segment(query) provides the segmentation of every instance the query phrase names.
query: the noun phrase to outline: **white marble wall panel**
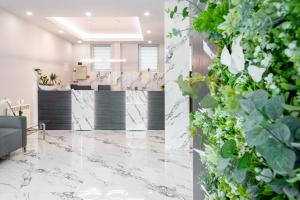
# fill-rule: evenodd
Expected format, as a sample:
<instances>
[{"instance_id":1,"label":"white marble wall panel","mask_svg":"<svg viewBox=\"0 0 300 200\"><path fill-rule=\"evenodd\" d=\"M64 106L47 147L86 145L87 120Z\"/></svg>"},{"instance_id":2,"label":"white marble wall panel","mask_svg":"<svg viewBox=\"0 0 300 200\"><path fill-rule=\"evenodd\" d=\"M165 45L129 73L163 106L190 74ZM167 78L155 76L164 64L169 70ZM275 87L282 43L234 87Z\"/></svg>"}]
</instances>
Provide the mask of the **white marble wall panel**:
<instances>
[{"instance_id":1,"label":"white marble wall panel","mask_svg":"<svg viewBox=\"0 0 300 200\"><path fill-rule=\"evenodd\" d=\"M189 148L189 136L187 132L187 129L189 125L189 98L183 96L176 82L179 75L183 75L184 77L189 76L190 54L189 37L183 33L182 37L165 38L166 55L165 66L165 135L166 149ZM167 13L165 16L165 36L169 32L171 32L173 28L183 30L190 26L189 20L182 20L182 16L171 20ZM173 8L177 5L179 10L181 10L188 5L185 1L169 0L165 0L165 8Z\"/></svg>"},{"instance_id":2,"label":"white marble wall panel","mask_svg":"<svg viewBox=\"0 0 300 200\"><path fill-rule=\"evenodd\" d=\"M94 128L94 112L95 108L94 103L94 91L82 90L72 90L72 129L81 131L84 130L93 130Z\"/></svg>"},{"instance_id":3,"label":"white marble wall panel","mask_svg":"<svg viewBox=\"0 0 300 200\"><path fill-rule=\"evenodd\" d=\"M147 107L147 92L145 91L126 91L126 130L147 130L147 118L148 114Z\"/></svg>"},{"instance_id":4,"label":"white marble wall panel","mask_svg":"<svg viewBox=\"0 0 300 200\"><path fill-rule=\"evenodd\" d=\"M93 89L97 89L98 84L99 85L111 85L112 89L115 90L135 90L133 89L137 88L140 90L160 90L160 88L164 83L164 73L158 72L103 72L98 72L96 76L92 78L89 84L92 84L91 85Z\"/></svg>"}]
</instances>

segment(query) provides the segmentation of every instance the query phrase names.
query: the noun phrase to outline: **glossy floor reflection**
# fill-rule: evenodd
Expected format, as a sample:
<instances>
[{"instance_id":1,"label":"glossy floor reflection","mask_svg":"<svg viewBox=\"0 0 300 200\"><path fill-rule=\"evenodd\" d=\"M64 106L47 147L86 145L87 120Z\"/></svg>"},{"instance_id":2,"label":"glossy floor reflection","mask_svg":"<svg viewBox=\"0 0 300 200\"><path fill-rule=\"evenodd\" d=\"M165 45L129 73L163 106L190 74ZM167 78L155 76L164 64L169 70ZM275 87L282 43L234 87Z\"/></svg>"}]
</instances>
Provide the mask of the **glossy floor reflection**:
<instances>
[{"instance_id":1,"label":"glossy floor reflection","mask_svg":"<svg viewBox=\"0 0 300 200\"><path fill-rule=\"evenodd\" d=\"M46 200L192 200L192 158L190 152L178 150L165 152L163 132L154 131L150 132L128 132L106 131L84 132L56 131L48 131L45 142L36 132L28 137L28 146L25 154L20 150L12 153L9 159L0 161L0 200Z\"/></svg>"}]
</instances>

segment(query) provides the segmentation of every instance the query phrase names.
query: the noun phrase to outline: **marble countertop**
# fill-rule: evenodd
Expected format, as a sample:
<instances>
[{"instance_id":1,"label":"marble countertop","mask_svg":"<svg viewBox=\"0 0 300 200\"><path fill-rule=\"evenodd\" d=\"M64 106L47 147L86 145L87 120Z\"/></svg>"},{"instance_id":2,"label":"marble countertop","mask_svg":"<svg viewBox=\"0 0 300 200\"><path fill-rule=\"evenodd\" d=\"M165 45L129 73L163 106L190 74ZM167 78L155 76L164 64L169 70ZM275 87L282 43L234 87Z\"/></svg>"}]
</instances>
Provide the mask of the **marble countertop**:
<instances>
[{"instance_id":1,"label":"marble countertop","mask_svg":"<svg viewBox=\"0 0 300 200\"><path fill-rule=\"evenodd\" d=\"M152 91L159 92L163 92L165 91L157 90L74 90L76 91L93 91L97 92L106 91L116 92L125 91L123 92L130 91L139 91L144 92L142 91L149 92L154 92ZM55 92L60 92L73 91L73 90L58 90ZM43 91L46 92L53 92L55 91Z\"/></svg>"}]
</instances>

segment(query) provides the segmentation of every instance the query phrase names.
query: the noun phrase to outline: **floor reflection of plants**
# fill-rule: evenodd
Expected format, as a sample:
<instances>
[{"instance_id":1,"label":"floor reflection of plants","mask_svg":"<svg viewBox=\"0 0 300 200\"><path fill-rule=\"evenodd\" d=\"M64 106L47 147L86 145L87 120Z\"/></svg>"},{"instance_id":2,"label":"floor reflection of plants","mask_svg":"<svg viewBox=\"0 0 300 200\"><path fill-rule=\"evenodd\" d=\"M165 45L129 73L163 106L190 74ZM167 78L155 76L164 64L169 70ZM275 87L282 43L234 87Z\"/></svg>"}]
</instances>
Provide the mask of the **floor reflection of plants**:
<instances>
[{"instance_id":1,"label":"floor reflection of plants","mask_svg":"<svg viewBox=\"0 0 300 200\"><path fill-rule=\"evenodd\" d=\"M199 175L200 181L207 193L207 198L212 199L300 199L300 122L299 118L300 104L300 50L299 33L300 2L296 0L234 0L230 1L210 0L199 0L198 3L194 3L180 11L178 7L166 9L171 18L179 17L192 17L192 26L189 30L203 33L207 35L207 39L218 46L218 52L213 52L205 41L201 45L213 62L207 77L195 72L191 77L178 77L178 83L184 95L196 97L203 84L208 84L211 92L200 103L200 109L191 115L191 124L190 131L192 135L197 134L197 129L201 128L203 132L203 141L205 148L197 151L200 155L202 162L206 165L207 173ZM168 34L170 38L183 35L182 31L175 28Z\"/></svg>"}]
</instances>

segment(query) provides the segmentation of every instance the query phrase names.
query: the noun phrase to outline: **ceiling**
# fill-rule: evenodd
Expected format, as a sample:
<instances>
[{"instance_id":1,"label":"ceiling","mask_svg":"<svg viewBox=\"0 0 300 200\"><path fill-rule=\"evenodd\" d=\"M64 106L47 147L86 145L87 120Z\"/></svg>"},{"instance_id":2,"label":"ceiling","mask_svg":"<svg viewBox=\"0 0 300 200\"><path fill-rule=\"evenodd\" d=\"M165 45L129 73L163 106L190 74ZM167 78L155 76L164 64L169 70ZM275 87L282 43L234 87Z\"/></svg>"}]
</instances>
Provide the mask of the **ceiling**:
<instances>
[{"instance_id":1,"label":"ceiling","mask_svg":"<svg viewBox=\"0 0 300 200\"><path fill-rule=\"evenodd\" d=\"M142 41L147 42L150 40L154 43L163 43L164 37L164 0L0 0L0 7L20 17L24 18L49 31L73 43L77 43L79 39L88 42L115 41ZM57 21L53 20L53 17L59 18L71 24L85 34L86 38L67 27ZM28 11L33 12L32 16L25 15ZM150 12L150 16L143 15L146 11ZM90 12L92 16L86 16L86 12ZM147 30L151 30L151 34L147 34ZM142 38L137 36L142 35Z\"/></svg>"}]
</instances>

